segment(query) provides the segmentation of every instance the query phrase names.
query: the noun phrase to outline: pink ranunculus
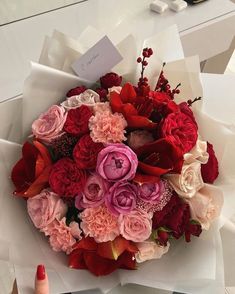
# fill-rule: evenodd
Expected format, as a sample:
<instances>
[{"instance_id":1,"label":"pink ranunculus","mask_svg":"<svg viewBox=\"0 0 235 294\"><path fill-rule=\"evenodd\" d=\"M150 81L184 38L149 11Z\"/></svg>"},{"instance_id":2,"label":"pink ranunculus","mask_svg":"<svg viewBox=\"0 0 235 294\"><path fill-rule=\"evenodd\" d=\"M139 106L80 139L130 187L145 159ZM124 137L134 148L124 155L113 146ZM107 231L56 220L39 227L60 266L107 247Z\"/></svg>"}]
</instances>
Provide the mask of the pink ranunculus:
<instances>
[{"instance_id":1,"label":"pink ranunculus","mask_svg":"<svg viewBox=\"0 0 235 294\"><path fill-rule=\"evenodd\" d=\"M48 226L48 225L56 219L61 220L65 215L67 211L67 206L60 197L56 194L50 191L45 189L39 194L33 197L28 199L27 204L27 209L30 217L36 228L41 229Z\"/></svg>"},{"instance_id":2,"label":"pink ranunculus","mask_svg":"<svg viewBox=\"0 0 235 294\"><path fill-rule=\"evenodd\" d=\"M72 221L71 226L67 226L66 223L66 219L65 217L61 220L55 220L45 228L40 231L44 232L46 236L49 236L49 241L51 246L53 250L58 252L63 251L67 253L65 254L71 254L73 245L77 242L76 239L80 240L81 238L81 231L78 224L73 222Z\"/></svg>"},{"instance_id":3,"label":"pink ranunculus","mask_svg":"<svg viewBox=\"0 0 235 294\"><path fill-rule=\"evenodd\" d=\"M137 194L138 190L136 186L128 182L116 182L109 190L105 196L105 203L111 213L118 216L120 214L127 214L136 207L136 202Z\"/></svg>"},{"instance_id":4,"label":"pink ranunculus","mask_svg":"<svg viewBox=\"0 0 235 294\"><path fill-rule=\"evenodd\" d=\"M152 224L151 215L146 212L138 208L133 210L128 214L126 215L120 214L118 220L120 233L125 239L130 240L134 242L142 242L146 240L150 237L152 229Z\"/></svg>"},{"instance_id":5,"label":"pink ranunculus","mask_svg":"<svg viewBox=\"0 0 235 294\"><path fill-rule=\"evenodd\" d=\"M82 221L80 225L86 237L88 236L94 238L96 242L100 243L103 242L113 241L119 234L118 222L118 218L109 212L109 210L103 205L97 207L87 208L80 214L81 221Z\"/></svg>"},{"instance_id":6,"label":"pink ranunculus","mask_svg":"<svg viewBox=\"0 0 235 294\"><path fill-rule=\"evenodd\" d=\"M53 105L45 112L40 115L39 118L34 121L32 125L32 132L35 137L43 142L48 143L49 143L60 136L63 132L63 127L67 117L67 114L62 106Z\"/></svg>"},{"instance_id":7,"label":"pink ranunculus","mask_svg":"<svg viewBox=\"0 0 235 294\"><path fill-rule=\"evenodd\" d=\"M138 164L138 160L136 154L127 146L123 144L110 144L99 152L97 160L97 173L101 175L101 177L109 181L119 181L130 180L134 178Z\"/></svg>"},{"instance_id":8,"label":"pink ranunculus","mask_svg":"<svg viewBox=\"0 0 235 294\"><path fill-rule=\"evenodd\" d=\"M95 173L89 176L84 187L83 191L76 197L75 202L75 206L79 209L80 209L99 206L100 205L104 202L105 198L104 196L107 191L109 187L109 183L97 174Z\"/></svg>"},{"instance_id":9,"label":"pink ranunculus","mask_svg":"<svg viewBox=\"0 0 235 294\"><path fill-rule=\"evenodd\" d=\"M140 263L141 263L148 260L156 259L160 259L162 256L163 255L168 252L170 244L169 241L166 246L162 246L153 241L143 241L145 242L136 243L137 247L140 250L136 253L135 257L137 262Z\"/></svg>"},{"instance_id":10,"label":"pink ranunculus","mask_svg":"<svg viewBox=\"0 0 235 294\"><path fill-rule=\"evenodd\" d=\"M200 222L202 229L208 230L211 224L220 214L223 203L223 196L222 191L218 188L214 186L207 184L205 184L205 185L202 189L198 191L194 197L190 199L186 199L190 207L191 214L191 218Z\"/></svg>"},{"instance_id":11,"label":"pink ranunculus","mask_svg":"<svg viewBox=\"0 0 235 294\"><path fill-rule=\"evenodd\" d=\"M129 145L132 149L136 149L146 144L154 141L154 139L151 133L145 130L138 130L131 132L128 136L127 141L128 147Z\"/></svg>"}]
</instances>

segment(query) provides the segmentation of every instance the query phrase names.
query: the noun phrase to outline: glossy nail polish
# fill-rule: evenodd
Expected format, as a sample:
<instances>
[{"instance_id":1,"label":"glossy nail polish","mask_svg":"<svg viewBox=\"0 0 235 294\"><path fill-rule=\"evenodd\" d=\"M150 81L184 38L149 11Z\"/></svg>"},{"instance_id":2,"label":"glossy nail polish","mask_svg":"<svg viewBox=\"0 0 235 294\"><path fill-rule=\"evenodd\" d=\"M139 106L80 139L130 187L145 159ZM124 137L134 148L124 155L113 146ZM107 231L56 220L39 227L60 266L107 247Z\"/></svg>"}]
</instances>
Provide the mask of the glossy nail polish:
<instances>
[{"instance_id":1,"label":"glossy nail polish","mask_svg":"<svg viewBox=\"0 0 235 294\"><path fill-rule=\"evenodd\" d=\"M38 265L37 270L37 280L44 280L45 278L45 269L44 265Z\"/></svg>"}]
</instances>

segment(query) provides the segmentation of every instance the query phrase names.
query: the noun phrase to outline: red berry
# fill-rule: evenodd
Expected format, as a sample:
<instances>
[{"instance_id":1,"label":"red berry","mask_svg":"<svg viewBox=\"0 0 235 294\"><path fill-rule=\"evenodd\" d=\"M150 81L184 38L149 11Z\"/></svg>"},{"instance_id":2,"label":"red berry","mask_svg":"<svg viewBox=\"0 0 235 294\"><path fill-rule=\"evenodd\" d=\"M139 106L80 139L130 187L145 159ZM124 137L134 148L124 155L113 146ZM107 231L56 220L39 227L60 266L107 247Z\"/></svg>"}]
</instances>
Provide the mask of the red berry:
<instances>
[{"instance_id":1,"label":"red berry","mask_svg":"<svg viewBox=\"0 0 235 294\"><path fill-rule=\"evenodd\" d=\"M138 57L137 60L138 63L142 62L142 58L140 57Z\"/></svg>"},{"instance_id":2,"label":"red berry","mask_svg":"<svg viewBox=\"0 0 235 294\"><path fill-rule=\"evenodd\" d=\"M147 66L148 64L148 62L146 60L142 62L143 66Z\"/></svg>"},{"instance_id":3,"label":"red berry","mask_svg":"<svg viewBox=\"0 0 235 294\"><path fill-rule=\"evenodd\" d=\"M179 94L180 92L179 88L178 90L177 88L175 91L176 94Z\"/></svg>"},{"instance_id":4,"label":"red berry","mask_svg":"<svg viewBox=\"0 0 235 294\"><path fill-rule=\"evenodd\" d=\"M144 77L144 81L147 82L148 80L148 78L146 77Z\"/></svg>"},{"instance_id":5,"label":"red berry","mask_svg":"<svg viewBox=\"0 0 235 294\"><path fill-rule=\"evenodd\" d=\"M143 51L143 54L142 54L144 57L148 57L148 51Z\"/></svg>"},{"instance_id":6,"label":"red berry","mask_svg":"<svg viewBox=\"0 0 235 294\"><path fill-rule=\"evenodd\" d=\"M150 56L154 53L153 52L152 48L149 48L148 51L149 56Z\"/></svg>"}]
</instances>

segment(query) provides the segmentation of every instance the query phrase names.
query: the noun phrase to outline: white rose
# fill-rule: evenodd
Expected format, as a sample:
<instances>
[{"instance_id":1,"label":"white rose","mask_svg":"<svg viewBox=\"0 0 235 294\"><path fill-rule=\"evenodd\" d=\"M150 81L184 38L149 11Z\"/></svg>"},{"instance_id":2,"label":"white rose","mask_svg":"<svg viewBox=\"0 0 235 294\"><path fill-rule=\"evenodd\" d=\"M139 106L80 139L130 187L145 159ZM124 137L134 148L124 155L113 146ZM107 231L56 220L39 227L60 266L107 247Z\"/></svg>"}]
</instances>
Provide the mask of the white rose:
<instances>
[{"instance_id":1,"label":"white rose","mask_svg":"<svg viewBox=\"0 0 235 294\"><path fill-rule=\"evenodd\" d=\"M195 146L194 146L192 150L184 155L184 157L185 163L189 164L193 162L197 161L203 164L207 163L209 156L209 155L207 152L207 142L202 140L198 139Z\"/></svg>"},{"instance_id":2,"label":"white rose","mask_svg":"<svg viewBox=\"0 0 235 294\"><path fill-rule=\"evenodd\" d=\"M68 110L77 108L81 106L82 105L84 105L92 107L96 104L94 103L100 102L100 98L98 94L94 91L90 89L89 89L87 90L86 90L82 93L81 94L69 97L63 102L61 104L64 108Z\"/></svg>"},{"instance_id":3,"label":"white rose","mask_svg":"<svg viewBox=\"0 0 235 294\"><path fill-rule=\"evenodd\" d=\"M200 162L196 162L198 161L188 164L184 164L182 168L181 174L168 174L166 177L169 181L171 185L177 193L180 196L184 198L191 198L195 195L197 191L201 189L204 185L201 175L201 166Z\"/></svg>"},{"instance_id":4,"label":"white rose","mask_svg":"<svg viewBox=\"0 0 235 294\"><path fill-rule=\"evenodd\" d=\"M223 195L222 191L218 188L212 185L205 184L205 186L199 191L196 194L193 198L187 200L188 203L190 207L191 213L192 218L200 222L202 229L208 230L213 220L219 216L220 214L223 203Z\"/></svg>"},{"instance_id":5,"label":"white rose","mask_svg":"<svg viewBox=\"0 0 235 294\"><path fill-rule=\"evenodd\" d=\"M162 257L162 255L168 252L170 244L168 241L167 246L161 246L152 241L143 241L145 242L137 243L136 242L136 246L137 246L139 250L136 254L135 257L137 262L140 263L149 260L154 259L158 259Z\"/></svg>"}]
</instances>

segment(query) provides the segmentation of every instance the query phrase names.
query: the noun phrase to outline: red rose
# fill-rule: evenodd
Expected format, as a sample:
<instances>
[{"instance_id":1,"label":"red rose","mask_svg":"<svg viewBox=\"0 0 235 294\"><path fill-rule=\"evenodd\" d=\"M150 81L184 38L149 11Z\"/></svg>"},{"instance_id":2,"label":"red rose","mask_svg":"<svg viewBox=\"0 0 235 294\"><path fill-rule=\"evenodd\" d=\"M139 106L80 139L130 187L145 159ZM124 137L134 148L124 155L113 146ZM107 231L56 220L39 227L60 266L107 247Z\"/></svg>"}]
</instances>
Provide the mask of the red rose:
<instances>
[{"instance_id":1,"label":"red rose","mask_svg":"<svg viewBox=\"0 0 235 294\"><path fill-rule=\"evenodd\" d=\"M100 88L96 88L95 91L100 97L100 101L103 102L107 101L107 97L108 91L106 89Z\"/></svg>"},{"instance_id":2,"label":"red rose","mask_svg":"<svg viewBox=\"0 0 235 294\"><path fill-rule=\"evenodd\" d=\"M188 243L190 240L190 235L199 236L201 233L201 226L199 223L195 224L195 222L190 220L191 217L189 205L186 203L175 193L165 207L160 211L155 212L153 216L153 228L156 229L163 227L166 227L174 238L179 239L185 233L185 238Z\"/></svg>"},{"instance_id":3,"label":"red rose","mask_svg":"<svg viewBox=\"0 0 235 294\"><path fill-rule=\"evenodd\" d=\"M208 142L207 143L207 151L209 155L209 158L207 163L201 165L201 172L203 180L206 183L210 183L212 184L218 176L219 174L218 165L218 161L215 154L213 147L213 145Z\"/></svg>"},{"instance_id":4,"label":"red rose","mask_svg":"<svg viewBox=\"0 0 235 294\"><path fill-rule=\"evenodd\" d=\"M22 159L20 159L12 169L11 178L16 188L14 194L18 196L28 197L32 197L40 193L42 189L48 186L49 175L51 169L52 163L49 152L44 145L37 141L34 141L32 145L28 142L25 142L22 148Z\"/></svg>"},{"instance_id":5,"label":"red rose","mask_svg":"<svg viewBox=\"0 0 235 294\"><path fill-rule=\"evenodd\" d=\"M107 275L119 268L130 269L136 269L136 262L134 257L136 252L138 251L137 247L130 241L126 240L120 236L113 241L106 242L102 243L96 243L93 238L88 237L83 239L74 245L74 249L69 256L69 267L77 269L88 269L92 273L97 276Z\"/></svg>"},{"instance_id":6,"label":"red rose","mask_svg":"<svg viewBox=\"0 0 235 294\"><path fill-rule=\"evenodd\" d=\"M197 130L198 130L197 126L191 116L186 114L182 112L177 112L175 113L171 113L166 117L161 125L160 130L160 132L161 136L169 140L176 146L181 149L183 154L187 153L188 152L195 146L198 136Z\"/></svg>"},{"instance_id":7,"label":"red rose","mask_svg":"<svg viewBox=\"0 0 235 294\"><path fill-rule=\"evenodd\" d=\"M53 166L50 174L49 181L50 186L52 190L56 193L61 196L73 197L75 196L82 191L83 188L86 181L86 174L83 170L79 169L74 161L69 158L63 158L56 162Z\"/></svg>"},{"instance_id":8,"label":"red rose","mask_svg":"<svg viewBox=\"0 0 235 294\"><path fill-rule=\"evenodd\" d=\"M120 86L122 81L122 77L115 73L111 72L109 73L108 73L100 78L100 81L101 87L107 90L108 88L112 88L114 86Z\"/></svg>"},{"instance_id":9,"label":"red rose","mask_svg":"<svg viewBox=\"0 0 235 294\"><path fill-rule=\"evenodd\" d=\"M88 106L82 105L81 107L74 109L70 109L68 112L67 118L64 125L64 130L68 133L72 135L79 136L81 136L89 132L89 130L88 126L89 120L92 115L92 112Z\"/></svg>"},{"instance_id":10,"label":"red rose","mask_svg":"<svg viewBox=\"0 0 235 294\"><path fill-rule=\"evenodd\" d=\"M78 168L83 169L95 169L96 167L97 158L98 154L103 147L103 144L99 143L95 143L91 138L89 134L87 134L80 138L73 151L73 156Z\"/></svg>"},{"instance_id":11,"label":"red rose","mask_svg":"<svg viewBox=\"0 0 235 294\"><path fill-rule=\"evenodd\" d=\"M194 116L193 112L189 106L186 102L183 102L179 104L180 111L186 115L189 116L196 126L197 126L197 123Z\"/></svg>"},{"instance_id":12,"label":"red rose","mask_svg":"<svg viewBox=\"0 0 235 294\"><path fill-rule=\"evenodd\" d=\"M69 92L65 95L68 97L70 97L78 95L84 92L87 88L84 86L79 86L77 87L72 89L68 91Z\"/></svg>"},{"instance_id":13,"label":"red rose","mask_svg":"<svg viewBox=\"0 0 235 294\"><path fill-rule=\"evenodd\" d=\"M135 150L139 161L138 168L142 172L151 176L160 176L169 172L173 172L180 173L182 166L183 162L183 158L181 153L179 149L177 148L170 142L165 139L159 139L159 140L146 144L142 146Z\"/></svg>"}]
</instances>

